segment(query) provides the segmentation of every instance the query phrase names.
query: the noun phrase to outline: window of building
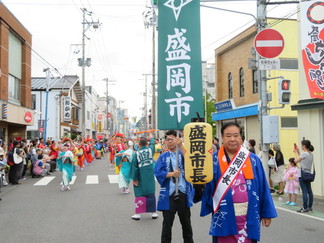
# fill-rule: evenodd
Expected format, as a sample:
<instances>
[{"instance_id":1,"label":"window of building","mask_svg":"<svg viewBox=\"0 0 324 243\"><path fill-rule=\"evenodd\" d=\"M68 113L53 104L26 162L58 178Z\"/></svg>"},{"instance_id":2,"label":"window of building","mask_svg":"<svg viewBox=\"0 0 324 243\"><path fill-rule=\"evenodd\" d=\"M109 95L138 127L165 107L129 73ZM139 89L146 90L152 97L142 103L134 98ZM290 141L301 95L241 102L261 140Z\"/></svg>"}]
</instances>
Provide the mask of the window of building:
<instances>
[{"instance_id":1,"label":"window of building","mask_svg":"<svg viewBox=\"0 0 324 243\"><path fill-rule=\"evenodd\" d=\"M215 83L213 82L207 82L207 88L215 88Z\"/></svg>"},{"instance_id":2,"label":"window of building","mask_svg":"<svg viewBox=\"0 0 324 243\"><path fill-rule=\"evenodd\" d=\"M14 103L20 104L20 80L17 78L9 74L8 81L8 92L9 100Z\"/></svg>"},{"instance_id":3,"label":"window of building","mask_svg":"<svg viewBox=\"0 0 324 243\"><path fill-rule=\"evenodd\" d=\"M229 99L233 98L233 87L232 76L231 71L228 75L228 97Z\"/></svg>"},{"instance_id":4,"label":"window of building","mask_svg":"<svg viewBox=\"0 0 324 243\"><path fill-rule=\"evenodd\" d=\"M297 117L281 117L281 128L297 128L298 126L298 122Z\"/></svg>"},{"instance_id":5,"label":"window of building","mask_svg":"<svg viewBox=\"0 0 324 243\"><path fill-rule=\"evenodd\" d=\"M5 140L6 131L6 128L0 127L0 138L2 143L3 143L7 142Z\"/></svg>"},{"instance_id":6,"label":"window of building","mask_svg":"<svg viewBox=\"0 0 324 243\"><path fill-rule=\"evenodd\" d=\"M32 110L36 110L36 94L32 94L31 107Z\"/></svg>"},{"instance_id":7,"label":"window of building","mask_svg":"<svg viewBox=\"0 0 324 243\"><path fill-rule=\"evenodd\" d=\"M8 66L9 75L8 80L8 91L9 101L20 105L20 86L22 75L22 44L20 40L12 33L9 33L9 49L8 53L9 57Z\"/></svg>"},{"instance_id":8,"label":"window of building","mask_svg":"<svg viewBox=\"0 0 324 243\"><path fill-rule=\"evenodd\" d=\"M239 80L240 84L239 82L240 90L240 97L244 97L244 71L242 67L241 66L239 73Z\"/></svg>"},{"instance_id":9,"label":"window of building","mask_svg":"<svg viewBox=\"0 0 324 243\"><path fill-rule=\"evenodd\" d=\"M252 77L253 81L252 79L253 94L258 93L258 82L257 71L255 70L253 70Z\"/></svg>"},{"instance_id":10,"label":"window of building","mask_svg":"<svg viewBox=\"0 0 324 243\"><path fill-rule=\"evenodd\" d=\"M39 138L39 132L36 130L32 131L27 131L27 140L31 140L37 138Z\"/></svg>"},{"instance_id":11,"label":"window of building","mask_svg":"<svg viewBox=\"0 0 324 243\"><path fill-rule=\"evenodd\" d=\"M79 121L79 109L75 107L73 108L74 112L73 110L73 117L74 115L73 119Z\"/></svg>"}]
</instances>

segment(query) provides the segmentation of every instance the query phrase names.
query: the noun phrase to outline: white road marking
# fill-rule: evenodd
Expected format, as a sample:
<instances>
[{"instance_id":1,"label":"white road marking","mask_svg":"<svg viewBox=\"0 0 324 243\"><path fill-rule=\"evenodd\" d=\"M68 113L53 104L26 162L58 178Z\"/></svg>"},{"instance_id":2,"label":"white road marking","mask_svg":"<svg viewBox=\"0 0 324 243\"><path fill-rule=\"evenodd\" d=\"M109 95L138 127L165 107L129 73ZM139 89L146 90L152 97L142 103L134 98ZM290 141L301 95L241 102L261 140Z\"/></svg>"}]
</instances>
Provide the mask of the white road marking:
<instances>
[{"instance_id":1,"label":"white road marking","mask_svg":"<svg viewBox=\"0 0 324 243\"><path fill-rule=\"evenodd\" d=\"M34 186L45 186L51 182L55 177L56 176L48 176L46 177L45 177L41 179L34 184Z\"/></svg>"},{"instance_id":2,"label":"white road marking","mask_svg":"<svg viewBox=\"0 0 324 243\"><path fill-rule=\"evenodd\" d=\"M98 176L99 175L87 175L86 182L86 184L97 184L99 183Z\"/></svg>"},{"instance_id":3,"label":"white road marking","mask_svg":"<svg viewBox=\"0 0 324 243\"><path fill-rule=\"evenodd\" d=\"M118 175L108 175L109 182L112 183L118 183Z\"/></svg>"},{"instance_id":4,"label":"white road marking","mask_svg":"<svg viewBox=\"0 0 324 243\"><path fill-rule=\"evenodd\" d=\"M76 180L77 176L72 176L72 181L68 184L74 184L75 180Z\"/></svg>"}]
</instances>

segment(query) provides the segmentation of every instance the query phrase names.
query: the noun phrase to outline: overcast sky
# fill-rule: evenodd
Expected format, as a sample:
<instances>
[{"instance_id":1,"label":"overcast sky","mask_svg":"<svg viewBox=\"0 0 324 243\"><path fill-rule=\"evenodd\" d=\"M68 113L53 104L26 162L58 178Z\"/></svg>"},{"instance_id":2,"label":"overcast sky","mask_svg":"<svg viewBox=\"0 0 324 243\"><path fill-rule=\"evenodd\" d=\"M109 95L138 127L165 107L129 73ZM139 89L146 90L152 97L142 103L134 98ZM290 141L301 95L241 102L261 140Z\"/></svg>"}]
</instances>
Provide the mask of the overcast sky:
<instances>
[{"instance_id":1,"label":"overcast sky","mask_svg":"<svg viewBox=\"0 0 324 243\"><path fill-rule=\"evenodd\" d=\"M78 65L77 59L81 57L82 29L82 7L92 12L92 16L87 16L88 21L100 22L101 26L96 30L89 28L86 32L86 36L90 39L86 41L85 56L92 59L92 66L86 69L86 85L93 85L100 96L105 94L106 86L102 79L107 78L114 81L115 85L109 85L109 95L114 97L118 100L125 101L120 105L124 108L128 108L131 116L141 114L140 108L144 105L143 91L145 86L143 74L152 74L152 29L145 28L142 14L150 4L146 4L147 0L2 0L4 4L32 35L32 47L35 52L32 53L32 77L46 77L42 70L49 65L42 60L43 58L49 63L53 76L68 75L81 75L81 69ZM254 17L201 7L202 61L214 62L213 50L229 39L254 23ZM225 1L210 3L201 3L206 5L249 13L256 15L256 1ZM296 5L284 6L279 7L275 6L268 6L268 17L280 17L284 16L293 9L296 9ZM152 78L148 77L149 86Z\"/></svg>"}]
</instances>

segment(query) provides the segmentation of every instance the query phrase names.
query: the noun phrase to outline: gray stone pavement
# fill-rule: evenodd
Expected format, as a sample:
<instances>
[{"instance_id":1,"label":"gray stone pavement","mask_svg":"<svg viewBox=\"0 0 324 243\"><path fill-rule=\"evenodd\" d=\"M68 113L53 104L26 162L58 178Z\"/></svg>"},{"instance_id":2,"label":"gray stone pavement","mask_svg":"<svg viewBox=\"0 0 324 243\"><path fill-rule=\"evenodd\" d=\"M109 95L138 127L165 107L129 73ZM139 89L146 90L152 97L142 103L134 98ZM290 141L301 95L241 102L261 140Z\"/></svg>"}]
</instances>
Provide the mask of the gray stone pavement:
<instances>
[{"instance_id":1,"label":"gray stone pavement","mask_svg":"<svg viewBox=\"0 0 324 243\"><path fill-rule=\"evenodd\" d=\"M288 196L287 194L281 195L277 195L276 193L272 193L272 196L275 206L282 209L295 212L302 207L302 196L300 193L297 197L297 206L291 206L284 204L287 200ZM313 212L306 213L307 215L323 219L324 221L324 197L322 197L314 195ZM11 191L11 190L20 185L9 185L1 188L0 198ZM31 179L27 176L27 181ZM25 183L27 182L23 182L21 183Z\"/></svg>"}]
</instances>

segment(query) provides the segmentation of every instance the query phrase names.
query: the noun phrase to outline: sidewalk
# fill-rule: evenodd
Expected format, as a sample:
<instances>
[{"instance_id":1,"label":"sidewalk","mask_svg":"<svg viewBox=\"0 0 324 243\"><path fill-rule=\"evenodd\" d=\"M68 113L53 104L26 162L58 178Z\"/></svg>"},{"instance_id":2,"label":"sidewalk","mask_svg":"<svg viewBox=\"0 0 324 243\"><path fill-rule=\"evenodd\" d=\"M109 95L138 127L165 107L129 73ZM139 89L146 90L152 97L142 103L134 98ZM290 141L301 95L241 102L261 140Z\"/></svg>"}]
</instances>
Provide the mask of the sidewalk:
<instances>
[{"instance_id":1,"label":"sidewalk","mask_svg":"<svg viewBox=\"0 0 324 243\"><path fill-rule=\"evenodd\" d=\"M287 200L288 196L287 194L283 195L277 195L276 193L272 193L272 196L275 206L278 207L295 212L302 207L302 196L300 193L297 197L297 206L290 206L285 204L285 203ZM316 196L314 194L313 211L314 212L305 213L308 215L323 219L324 221L324 197Z\"/></svg>"}]
</instances>

